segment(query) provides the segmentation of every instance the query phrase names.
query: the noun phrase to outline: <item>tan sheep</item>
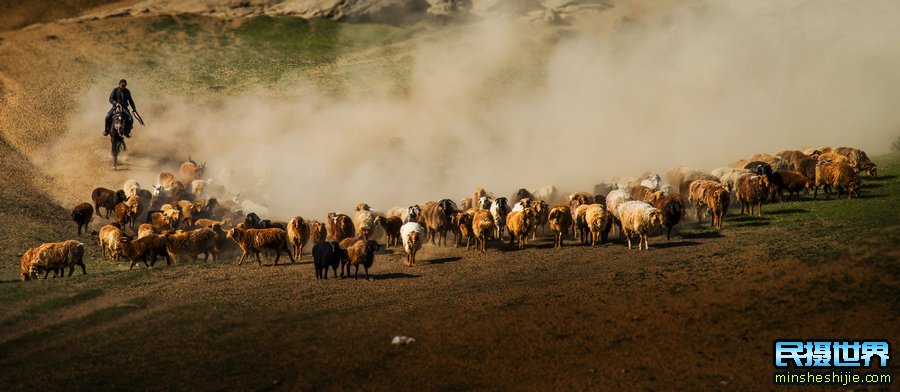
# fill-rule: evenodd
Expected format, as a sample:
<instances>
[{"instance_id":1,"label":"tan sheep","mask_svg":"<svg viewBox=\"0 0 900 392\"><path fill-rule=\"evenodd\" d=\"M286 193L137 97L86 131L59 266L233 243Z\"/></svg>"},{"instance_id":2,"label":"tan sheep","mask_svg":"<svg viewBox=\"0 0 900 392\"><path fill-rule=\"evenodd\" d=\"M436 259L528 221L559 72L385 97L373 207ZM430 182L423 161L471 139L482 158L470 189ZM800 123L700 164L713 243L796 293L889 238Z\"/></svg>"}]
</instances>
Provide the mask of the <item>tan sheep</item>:
<instances>
[{"instance_id":1,"label":"tan sheep","mask_svg":"<svg viewBox=\"0 0 900 392\"><path fill-rule=\"evenodd\" d=\"M533 229L536 215L535 211L530 207L525 209L522 211L512 211L507 217L506 222L510 235L510 246L517 242L520 249L524 249L527 244L529 231Z\"/></svg>"},{"instance_id":2,"label":"tan sheep","mask_svg":"<svg viewBox=\"0 0 900 392\"><path fill-rule=\"evenodd\" d=\"M552 208L548 215L548 221L551 231L555 233L554 248L558 249L563 246L563 237L568 234L568 232L572 225L572 215L568 205L557 205Z\"/></svg>"},{"instance_id":3,"label":"tan sheep","mask_svg":"<svg viewBox=\"0 0 900 392\"><path fill-rule=\"evenodd\" d=\"M295 259L300 259L302 254L302 250L308 241L310 236L310 227L302 217L298 216L292 219L287 225L287 235Z\"/></svg>"},{"instance_id":4,"label":"tan sheep","mask_svg":"<svg viewBox=\"0 0 900 392\"><path fill-rule=\"evenodd\" d=\"M604 206L597 204L592 204L587 207L585 213L585 220L591 234L591 247L595 246L599 243L605 242L605 230L607 222L607 212Z\"/></svg>"},{"instance_id":5,"label":"tan sheep","mask_svg":"<svg viewBox=\"0 0 900 392\"><path fill-rule=\"evenodd\" d=\"M255 254L259 266L261 266L260 251L273 250L277 253L274 264L277 265L282 250L286 252L292 263L296 262L288 246L288 240L287 233L283 230L275 228L263 229L244 229L236 227L228 231L227 237L232 239L242 248L242 254L237 265L241 265L245 258L251 253Z\"/></svg>"},{"instance_id":6,"label":"tan sheep","mask_svg":"<svg viewBox=\"0 0 900 392\"><path fill-rule=\"evenodd\" d=\"M472 219L472 226L473 234L476 239L476 248L486 253L486 245L487 239L493 236L496 230L496 225L490 210L478 210Z\"/></svg>"}]
</instances>

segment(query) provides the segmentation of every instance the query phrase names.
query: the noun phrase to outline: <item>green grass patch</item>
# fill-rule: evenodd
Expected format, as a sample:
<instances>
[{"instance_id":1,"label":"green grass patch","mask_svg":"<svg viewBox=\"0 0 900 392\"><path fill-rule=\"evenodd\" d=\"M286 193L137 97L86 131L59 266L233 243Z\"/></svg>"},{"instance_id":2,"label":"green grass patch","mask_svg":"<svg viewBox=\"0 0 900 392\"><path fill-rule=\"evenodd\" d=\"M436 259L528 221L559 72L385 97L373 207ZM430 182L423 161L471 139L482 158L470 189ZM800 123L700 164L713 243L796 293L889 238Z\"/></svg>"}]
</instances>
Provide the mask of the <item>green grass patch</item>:
<instances>
[{"instance_id":1,"label":"green grass patch","mask_svg":"<svg viewBox=\"0 0 900 392\"><path fill-rule=\"evenodd\" d=\"M67 295L57 296L30 306L26 309L25 313L31 315L38 315L74 305L97 297L103 294L103 291L99 289L85 289Z\"/></svg>"}]
</instances>

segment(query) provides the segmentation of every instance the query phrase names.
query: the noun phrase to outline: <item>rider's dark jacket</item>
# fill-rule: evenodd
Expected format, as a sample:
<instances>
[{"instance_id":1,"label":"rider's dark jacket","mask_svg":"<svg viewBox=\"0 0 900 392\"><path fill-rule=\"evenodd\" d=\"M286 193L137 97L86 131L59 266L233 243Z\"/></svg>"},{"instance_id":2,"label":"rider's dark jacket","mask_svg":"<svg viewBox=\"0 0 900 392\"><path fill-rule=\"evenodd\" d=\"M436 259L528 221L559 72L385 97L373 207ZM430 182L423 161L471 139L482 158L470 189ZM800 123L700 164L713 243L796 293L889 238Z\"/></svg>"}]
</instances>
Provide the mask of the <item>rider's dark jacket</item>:
<instances>
[{"instance_id":1,"label":"rider's dark jacket","mask_svg":"<svg viewBox=\"0 0 900 392\"><path fill-rule=\"evenodd\" d=\"M115 87L112 91L109 97L109 101L111 105L115 106L116 102L117 103L121 104L123 108L128 106L130 104L132 110L136 110L136 108L129 89L125 88L124 90L119 88L120 87Z\"/></svg>"}]
</instances>

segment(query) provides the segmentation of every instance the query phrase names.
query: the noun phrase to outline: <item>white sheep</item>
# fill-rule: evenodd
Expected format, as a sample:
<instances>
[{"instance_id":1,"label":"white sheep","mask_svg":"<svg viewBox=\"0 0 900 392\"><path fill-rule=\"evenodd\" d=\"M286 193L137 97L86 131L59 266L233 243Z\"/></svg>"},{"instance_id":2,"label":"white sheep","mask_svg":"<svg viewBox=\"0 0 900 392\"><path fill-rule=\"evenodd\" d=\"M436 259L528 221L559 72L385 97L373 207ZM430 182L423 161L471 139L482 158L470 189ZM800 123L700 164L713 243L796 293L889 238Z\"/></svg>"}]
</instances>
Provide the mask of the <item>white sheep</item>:
<instances>
[{"instance_id":1,"label":"white sheep","mask_svg":"<svg viewBox=\"0 0 900 392\"><path fill-rule=\"evenodd\" d=\"M729 167L722 167L714 169L709 173L713 176L718 178L721 183L725 186L726 190L733 194L735 189L735 185L738 178L742 174L747 172L746 170L742 170L736 169Z\"/></svg>"},{"instance_id":2,"label":"white sheep","mask_svg":"<svg viewBox=\"0 0 900 392\"><path fill-rule=\"evenodd\" d=\"M497 197L493 202L490 208L490 212L494 220L497 230L496 235L498 240L502 240L503 231L506 226L506 217L510 212L510 208L506 197Z\"/></svg>"},{"instance_id":3,"label":"white sheep","mask_svg":"<svg viewBox=\"0 0 900 392\"><path fill-rule=\"evenodd\" d=\"M660 227L663 223L663 216L660 210L655 208L648 203L641 201L627 201L617 207L617 213L621 223L623 233L627 240L629 249L632 249L631 242L631 236L638 235L640 239L639 249L649 249L648 237L650 233Z\"/></svg>"},{"instance_id":4,"label":"white sheep","mask_svg":"<svg viewBox=\"0 0 900 392\"><path fill-rule=\"evenodd\" d=\"M190 185L191 185L191 192L196 196L202 196L207 185L212 183L212 178L207 180L193 180Z\"/></svg>"},{"instance_id":5,"label":"white sheep","mask_svg":"<svg viewBox=\"0 0 900 392\"><path fill-rule=\"evenodd\" d=\"M407 254L407 265L415 265L415 256L425 240L425 228L416 222L408 222L401 227L400 236L403 242L404 249Z\"/></svg>"},{"instance_id":6,"label":"white sheep","mask_svg":"<svg viewBox=\"0 0 900 392\"><path fill-rule=\"evenodd\" d=\"M651 177L645 178L640 181L640 185L644 186L654 191L659 190L661 183L661 177L657 174L653 174Z\"/></svg>"},{"instance_id":7,"label":"white sheep","mask_svg":"<svg viewBox=\"0 0 900 392\"><path fill-rule=\"evenodd\" d=\"M367 240L373 235L373 231L376 226L375 219L376 215L368 210L362 210L357 212L354 219L354 223L356 231L360 237Z\"/></svg>"},{"instance_id":8,"label":"white sheep","mask_svg":"<svg viewBox=\"0 0 900 392\"><path fill-rule=\"evenodd\" d=\"M476 203L475 208L478 210L489 210L492 204L493 200L490 196L481 196Z\"/></svg>"},{"instance_id":9,"label":"white sheep","mask_svg":"<svg viewBox=\"0 0 900 392\"><path fill-rule=\"evenodd\" d=\"M140 184L135 180L127 180L123 185L123 189L126 195L126 198L136 195L140 192L141 188Z\"/></svg>"},{"instance_id":10,"label":"white sheep","mask_svg":"<svg viewBox=\"0 0 900 392\"><path fill-rule=\"evenodd\" d=\"M270 216L269 209L265 206L248 199L244 198L239 192L232 200L235 204L239 206L241 210L245 213L253 212L260 216Z\"/></svg>"}]
</instances>

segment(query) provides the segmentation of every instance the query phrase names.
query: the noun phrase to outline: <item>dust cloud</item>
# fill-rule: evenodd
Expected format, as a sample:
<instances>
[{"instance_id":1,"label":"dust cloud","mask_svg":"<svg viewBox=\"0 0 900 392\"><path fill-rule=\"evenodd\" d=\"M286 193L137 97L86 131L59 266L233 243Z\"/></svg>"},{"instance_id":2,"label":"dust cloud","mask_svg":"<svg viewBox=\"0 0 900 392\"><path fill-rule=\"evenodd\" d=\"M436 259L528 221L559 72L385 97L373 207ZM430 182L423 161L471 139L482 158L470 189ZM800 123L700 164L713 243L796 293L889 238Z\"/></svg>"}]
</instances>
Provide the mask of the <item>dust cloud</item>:
<instances>
[{"instance_id":1,"label":"dust cloud","mask_svg":"<svg viewBox=\"0 0 900 392\"><path fill-rule=\"evenodd\" d=\"M204 99L162 93L159 102L140 111L150 126L138 129L128 158L137 163L143 155L149 164L120 176L137 178L147 188L161 169L177 172L177 162L190 157L207 162L208 178L267 207L277 219L299 214L321 220L327 211L350 212L357 203L366 202L380 210L449 197L458 201L479 186L504 197L521 187L533 190L552 183L562 191L592 190L593 184L618 176L637 176L646 171L662 172L678 164L710 170L756 153L824 145L861 147L872 155L884 152L900 130L900 88L900 3L893 1L734 1L690 2L664 10L636 10L650 14L620 15L553 28L504 18L489 18L416 42L413 65L402 90L383 73L362 74L384 88L357 89L349 83L339 96L318 91L314 83L293 79L272 90L262 89ZM108 110L104 99L111 85L104 80L82 94L65 143L99 136L98 114ZM93 147L95 154L108 154L108 148Z\"/></svg>"}]
</instances>

